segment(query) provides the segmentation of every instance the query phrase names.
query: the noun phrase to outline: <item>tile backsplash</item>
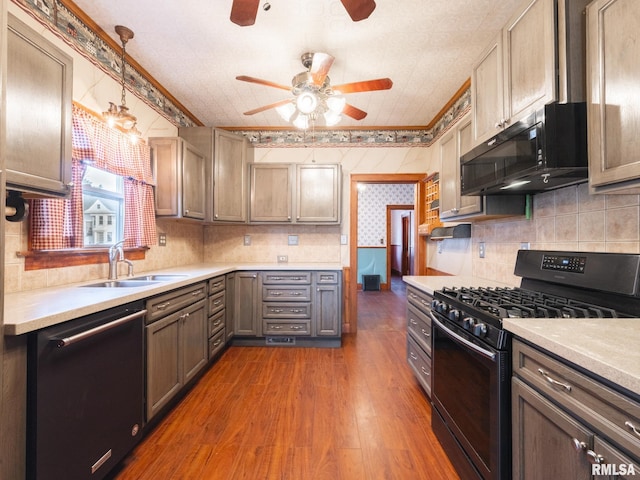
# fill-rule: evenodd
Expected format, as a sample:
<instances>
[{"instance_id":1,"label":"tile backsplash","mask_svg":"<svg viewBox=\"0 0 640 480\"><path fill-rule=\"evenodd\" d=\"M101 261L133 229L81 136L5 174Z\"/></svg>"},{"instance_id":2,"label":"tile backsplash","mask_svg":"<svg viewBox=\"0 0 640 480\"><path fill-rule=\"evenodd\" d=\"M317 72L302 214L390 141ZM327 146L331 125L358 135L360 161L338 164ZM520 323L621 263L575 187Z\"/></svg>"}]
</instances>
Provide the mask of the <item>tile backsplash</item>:
<instances>
[{"instance_id":1,"label":"tile backsplash","mask_svg":"<svg viewBox=\"0 0 640 480\"><path fill-rule=\"evenodd\" d=\"M517 251L523 242L529 243L531 249L608 252L640 253L640 195L589 195L588 184L584 184L538 194L533 197L533 215L531 219L509 219L488 221L474 224L472 228L472 240L469 254L471 259L473 275L519 286L520 278L513 275ZM478 242L485 242L486 257L480 259L478 253Z\"/></svg>"}]
</instances>

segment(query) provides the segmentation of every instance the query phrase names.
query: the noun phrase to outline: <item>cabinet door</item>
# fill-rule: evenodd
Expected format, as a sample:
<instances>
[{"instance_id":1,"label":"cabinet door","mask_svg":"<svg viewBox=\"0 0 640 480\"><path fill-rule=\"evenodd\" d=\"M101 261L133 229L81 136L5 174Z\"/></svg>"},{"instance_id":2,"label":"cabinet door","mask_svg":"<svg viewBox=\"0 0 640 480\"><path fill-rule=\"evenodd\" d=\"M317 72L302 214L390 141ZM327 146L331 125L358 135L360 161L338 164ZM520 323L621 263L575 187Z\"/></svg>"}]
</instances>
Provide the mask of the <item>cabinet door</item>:
<instances>
[{"instance_id":1,"label":"cabinet door","mask_svg":"<svg viewBox=\"0 0 640 480\"><path fill-rule=\"evenodd\" d=\"M457 168L456 175L457 184L456 187L456 196L459 201L458 207L459 211L459 215L468 215L483 212L483 196L465 196L461 195L460 157L469 151L473 146L472 123L470 119L463 119L457 129L457 136L458 158L455 163Z\"/></svg>"},{"instance_id":2,"label":"cabinet door","mask_svg":"<svg viewBox=\"0 0 640 480\"><path fill-rule=\"evenodd\" d=\"M341 289L339 285L317 285L313 306L314 316L315 334L318 336L336 336L340 334L341 328L340 322L341 320Z\"/></svg>"},{"instance_id":3,"label":"cabinet door","mask_svg":"<svg viewBox=\"0 0 640 480\"><path fill-rule=\"evenodd\" d=\"M180 342L179 331L182 313L178 312L147 326L146 331L147 386L146 401L146 408L147 420L151 419L182 387L182 379L181 366L179 360Z\"/></svg>"},{"instance_id":4,"label":"cabinet door","mask_svg":"<svg viewBox=\"0 0 640 480\"><path fill-rule=\"evenodd\" d=\"M292 222L292 193L293 189L291 176L292 166L288 164L251 164L250 171L250 222Z\"/></svg>"},{"instance_id":5,"label":"cabinet door","mask_svg":"<svg viewBox=\"0 0 640 480\"><path fill-rule=\"evenodd\" d=\"M442 137L439 144L441 165L440 168L440 193L440 218L446 218L457 215L458 211L458 198L460 189L459 168L459 158L457 154L456 141L456 131L452 130Z\"/></svg>"},{"instance_id":6,"label":"cabinet door","mask_svg":"<svg viewBox=\"0 0 640 480\"><path fill-rule=\"evenodd\" d=\"M67 184L71 181L72 82L73 59L12 15L8 15L6 86L6 180L8 188L54 196L64 196L68 194Z\"/></svg>"},{"instance_id":7,"label":"cabinet door","mask_svg":"<svg viewBox=\"0 0 640 480\"><path fill-rule=\"evenodd\" d=\"M214 221L246 222L246 140L241 136L227 132L215 130L214 151L214 178L213 203Z\"/></svg>"},{"instance_id":8,"label":"cabinet door","mask_svg":"<svg viewBox=\"0 0 640 480\"><path fill-rule=\"evenodd\" d=\"M208 327L205 301L201 300L190 307L180 311L181 325L181 355L183 370L183 384L185 384L190 380L206 365L208 358Z\"/></svg>"},{"instance_id":9,"label":"cabinet door","mask_svg":"<svg viewBox=\"0 0 640 480\"><path fill-rule=\"evenodd\" d=\"M205 219L205 156L198 150L187 142L182 142L182 216L189 218L200 219Z\"/></svg>"},{"instance_id":10,"label":"cabinet door","mask_svg":"<svg viewBox=\"0 0 640 480\"><path fill-rule=\"evenodd\" d=\"M339 165L296 165L297 172L296 179L296 222L303 223L340 223L341 170Z\"/></svg>"},{"instance_id":11,"label":"cabinet door","mask_svg":"<svg viewBox=\"0 0 640 480\"><path fill-rule=\"evenodd\" d=\"M235 318L235 293L236 289L235 282L235 273L226 274L225 305L226 303L225 322L225 329L227 341L232 338L234 334Z\"/></svg>"},{"instance_id":12,"label":"cabinet door","mask_svg":"<svg viewBox=\"0 0 640 480\"><path fill-rule=\"evenodd\" d=\"M505 113L508 123L512 124L530 112L554 100L557 96L556 45L555 11L554 0L531 0L512 17L503 30L504 66L504 91Z\"/></svg>"},{"instance_id":13,"label":"cabinet door","mask_svg":"<svg viewBox=\"0 0 640 480\"><path fill-rule=\"evenodd\" d=\"M494 39L481 56L479 62L472 67L471 86L473 125L473 138L474 146L490 138L500 131L505 120L503 94L503 66L502 35L500 34Z\"/></svg>"},{"instance_id":14,"label":"cabinet door","mask_svg":"<svg viewBox=\"0 0 640 480\"><path fill-rule=\"evenodd\" d=\"M591 465L584 450L579 446L584 445L590 448L593 444L593 434L536 392L515 377L512 381L512 412L513 478L524 480L544 480L552 478L560 479L587 480L591 479Z\"/></svg>"},{"instance_id":15,"label":"cabinet door","mask_svg":"<svg viewBox=\"0 0 640 480\"><path fill-rule=\"evenodd\" d=\"M177 140L173 138L150 138L149 143L152 149L152 159L153 171L156 184L155 192L156 216L178 216L179 212L178 208L179 198L179 166L178 157L180 153L178 149L179 147Z\"/></svg>"},{"instance_id":16,"label":"cabinet door","mask_svg":"<svg viewBox=\"0 0 640 480\"><path fill-rule=\"evenodd\" d=\"M235 279L234 306L234 335L260 336L258 321L258 276L256 272L235 272Z\"/></svg>"},{"instance_id":17,"label":"cabinet door","mask_svg":"<svg viewBox=\"0 0 640 480\"><path fill-rule=\"evenodd\" d=\"M640 16L640 2L633 0L596 0L587 7L587 82L589 177L590 185L598 193L638 193L638 182L626 184L620 182L640 179L640 138L638 134L640 123L640 103L631 91L630 81L636 83L640 75L640 31L637 20ZM628 187L636 187L633 191Z\"/></svg>"}]
</instances>

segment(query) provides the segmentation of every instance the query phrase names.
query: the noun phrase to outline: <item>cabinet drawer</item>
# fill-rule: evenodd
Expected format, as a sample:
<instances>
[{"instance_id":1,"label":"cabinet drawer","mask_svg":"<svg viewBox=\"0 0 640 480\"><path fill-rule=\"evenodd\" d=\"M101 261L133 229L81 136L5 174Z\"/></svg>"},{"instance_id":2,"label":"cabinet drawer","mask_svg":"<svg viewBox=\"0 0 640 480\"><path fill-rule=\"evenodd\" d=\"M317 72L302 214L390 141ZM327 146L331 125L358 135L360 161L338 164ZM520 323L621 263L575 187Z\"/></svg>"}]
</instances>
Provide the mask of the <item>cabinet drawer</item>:
<instances>
[{"instance_id":1,"label":"cabinet drawer","mask_svg":"<svg viewBox=\"0 0 640 480\"><path fill-rule=\"evenodd\" d=\"M213 315L225 308L225 292L224 290L209 296L209 316Z\"/></svg>"},{"instance_id":2,"label":"cabinet drawer","mask_svg":"<svg viewBox=\"0 0 640 480\"><path fill-rule=\"evenodd\" d=\"M262 275L263 285L272 284L288 285L305 284L311 284L311 272L264 272Z\"/></svg>"},{"instance_id":3,"label":"cabinet drawer","mask_svg":"<svg viewBox=\"0 0 640 480\"><path fill-rule=\"evenodd\" d=\"M431 358L423 351L415 340L411 336L407 336L407 360L419 382L425 390L429 398L431 394Z\"/></svg>"},{"instance_id":4,"label":"cabinet drawer","mask_svg":"<svg viewBox=\"0 0 640 480\"><path fill-rule=\"evenodd\" d=\"M212 337L221 329L225 326L225 310L219 312L215 315L210 317L208 320L208 337Z\"/></svg>"},{"instance_id":5,"label":"cabinet drawer","mask_svg":"<svg viewBox=\"0 0 640 480\"><path fill-rule=\"evenodd\" d=\"M407 299L410 304L412 304L422 310L427 312L430 311L431 307L432 296L413 287L409 286L407 289Z\"/></svg>"},{"instance_id":6,"label":"cabinet drawer","mask_svg":"<svg viewBox=\"0 0 640 480\"><path fill-rule=\"evenodd\" d=\"M224 328L215 335L209 339L209 358L211 358L217 354L225 345L225 332Z\"/></svg>"},{"instance_id":7,"label":"cabinet drawer","mask_svg":"<svg viewBox=\"0 0 640 480\"><path fill-rule=\"evenodd\" d=\"M148 324L170 313L174 312L206 297L206 283L199 283L176 290L147 300L146 305L148 312L146 319L146 323Z\"/></svg>"},{"instance_id":8,"label":"cabinet drawer","mask_svg":"<svg viewBox=\"0 0 640 480\"><path fill-rule=\"evenodd\" d=\"M640 404L623 394L605 386L568 365L552 358L538 350L517 340L513 340L513 372L547 396L587 423L590 427L616 444L630 452L640 451L640 426Z\"/></svg>"},{"instance_id":9,"label":"cabinet drawer","mask_svg":"<svg viewBox=\"0 0 640 480\"><path fill-rule=\"evenodd\" d=\"M311 319L311 304L289 303L263 303L263 318L276 318L285 319L292 318Z\"/></svg>"},{"instance_id":10,"label":"cabinet drawer","mask_svg":"<svg viewBox=\"0 0 640 480\"><path fill-rule=\"evenodd\" d=\"M262 297L263 301L311 301L311 286L284 286L280 287L276 285L268 285L263 287Z\"/></svg>"},{"instance_id":11,"label":"cabinet drawer","mask_svg":"<svg viewBox=\"0 0 640 480\"><path fill-rule=\"evenodd\" d=\"M431 322L429 317L424 313L411 305L407 305L407 328L408 332L420 345L423 350L430 356L431 354Z\"/></svg>"},{"instance_id":12,"label":"cabinet drawer","mask_svg":"<svg viewBox=\"0 0 640 480\"><path fill-rule=\"evenodd\" d=\"M285 320L263 320L263 335L311 335L310 326L310 320L293 320L289 321Z\"/></svg>"},{"instance_id":13,"label":"cabinet drawer","mask_svg":"<svg viewBox=\"0 0 640 480\"><path fill-rule=\"evenodd\" d=\"M225 276L224 275L215 277L208 281L208 290L210 295L224 290L226 286Z\"/></svg>"},{"instance_id":14,"label":"cabinet drawer","mask_svg":"<svg viewBox=\"0 0 640 480\"><path fill-rule=\"evenodd\" d=\"M339 272L336 271L332 272L320 272L316 273L316 284L337 284L339 280Z\"/></svg>"}]
</instances>

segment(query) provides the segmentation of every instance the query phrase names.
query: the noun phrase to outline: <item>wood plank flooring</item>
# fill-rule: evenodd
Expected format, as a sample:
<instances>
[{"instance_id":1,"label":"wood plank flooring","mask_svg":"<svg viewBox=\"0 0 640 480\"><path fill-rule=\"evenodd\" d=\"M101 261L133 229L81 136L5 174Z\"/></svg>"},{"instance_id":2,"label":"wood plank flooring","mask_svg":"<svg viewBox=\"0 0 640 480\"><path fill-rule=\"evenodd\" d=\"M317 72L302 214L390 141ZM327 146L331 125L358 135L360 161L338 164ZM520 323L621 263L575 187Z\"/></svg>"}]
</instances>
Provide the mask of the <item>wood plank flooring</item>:
<instances>
[{"instance_id":1,"label":"wood plank flooring","mask_svg":"<svg viewBox=\"0 0 640 480\"><path fill-rule=\"evenodd\" d=\"M358 333L344 336L342 349L326 349L282 347L231 347L186 396L125 460L121 468L112 478L116 480L231 479L352 480L457 479L454 469L431 431L429 404L406 363L405 286L395 281L391 291L358 293Z\"/></svg>"}]
</instances>

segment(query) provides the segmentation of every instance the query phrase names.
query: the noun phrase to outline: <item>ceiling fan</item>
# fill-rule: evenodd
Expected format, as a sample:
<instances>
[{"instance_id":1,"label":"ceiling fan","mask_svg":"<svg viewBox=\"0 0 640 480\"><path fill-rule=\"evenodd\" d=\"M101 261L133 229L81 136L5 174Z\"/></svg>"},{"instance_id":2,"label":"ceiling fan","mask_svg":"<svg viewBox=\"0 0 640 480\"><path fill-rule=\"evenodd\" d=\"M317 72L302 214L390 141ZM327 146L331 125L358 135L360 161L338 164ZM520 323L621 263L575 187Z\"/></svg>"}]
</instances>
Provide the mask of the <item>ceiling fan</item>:
<instances>
[{"instance_id":1,"label":"ceiling fan","mask_svg":"<svg viewBox=\"0 0 640 480\"><path fill-rule=\"evenodd\" d=\"M260 0L233 0L230 20L234 23L240 26L249 26L254 25ZM376 7L375 0L341 0L341 2L354 22L368 18ZM267 11L270 7L268 1L264 7Z\"/></svg>"},{"instance_id":2,"label":"ceiling fan","mask_svg":"<svg viewBox=\"0 0 640 480\"><path fill-rule=\"evenodd\" d=\"M317 52L315 53L304 53L301 57L302 64L307 70L296 75L292 79L292 87L249 76L236 76L237 80L263 85L290 91L295 97L244 112L245 115L251 115L275 108L286 121L290 121L299 128L307 128L310 122L314 122L322 116L325 124L329 126L337 124L342 113L356 120L360 120L366 117L367 113L345 102L344 95L346 94L391 89L393 82L388 78L382 78L331 86L328 73L334 61L334 57L325 53Z\"/></svg>"}]
</instances>

